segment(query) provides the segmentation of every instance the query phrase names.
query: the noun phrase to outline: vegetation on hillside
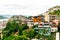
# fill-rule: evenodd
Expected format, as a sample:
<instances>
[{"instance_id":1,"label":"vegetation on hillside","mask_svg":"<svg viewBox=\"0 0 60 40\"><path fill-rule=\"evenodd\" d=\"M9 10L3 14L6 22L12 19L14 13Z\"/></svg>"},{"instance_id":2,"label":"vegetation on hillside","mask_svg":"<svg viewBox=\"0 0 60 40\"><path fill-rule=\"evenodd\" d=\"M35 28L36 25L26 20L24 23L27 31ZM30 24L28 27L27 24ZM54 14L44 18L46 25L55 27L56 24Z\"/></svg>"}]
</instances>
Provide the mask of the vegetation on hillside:
<instances>
[{"instance_id":1,"label":"vegetation on hillside","mask_svg":"<svg viewBox=\"0 0 60 40\"><path fill-rule=\"evenodd\" d=\"M45 37L43 36L42 36L35 32L34 28L35 28L39 25L35 25L31 28L28 27L27 24L22 25L21 22L21 20L17 20L13 19L12 21L9 20L7 24L5 29L4 29L2 33L3 35L3 39L1 40L28 40L29 39L30 40L34 38L38 38L36 39L40 38L38 39L43 38ZM49 36L44 39L51 40L52 40L51 36ZM13 18L14 18L14 17L13 16ZM40 36L40 37L39 38L39 36ZM52 35L52 37L53 37L53 36Z\"/></svg>"},{"instance_id":2,"label":"vegetation on hillside","mask_svg":"<svg viewBox=\"0 0 60 40\"><path fill-rule=\"evenodd\" d=\"M58 9L59 10L54 10L51 12L49 12L49 14L54 15L58 15L56 16L60 17L60 10Z\"/></svg>"},{"instance_id":3,"label":"vegetation on hillside","mask_svg":"<svg viewBox=\"0 0 60 40\"><path fill-rule=\"evenodd\" d=\"M34 29L33 28L29 29L27 25L28 24L21 25L21 21L19 20L12 20L14 21L10 21L8 22L6 27L3 31L3 40L27 40L29 37L29 39L34 38Z\"/></svg>"}]
</instances>

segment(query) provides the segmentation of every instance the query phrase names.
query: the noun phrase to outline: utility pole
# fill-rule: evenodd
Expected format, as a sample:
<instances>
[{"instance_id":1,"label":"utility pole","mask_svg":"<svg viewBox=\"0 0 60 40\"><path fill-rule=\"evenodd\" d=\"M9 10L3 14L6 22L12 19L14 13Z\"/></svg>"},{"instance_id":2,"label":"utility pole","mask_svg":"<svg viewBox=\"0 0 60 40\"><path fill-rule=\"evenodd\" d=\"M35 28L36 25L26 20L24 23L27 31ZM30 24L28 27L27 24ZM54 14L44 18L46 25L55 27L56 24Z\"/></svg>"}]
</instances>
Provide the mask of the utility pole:
<instances>
[{"instance_id":1,"label":"utility pole","mask_svg":"<svg viewBox=\"0 0 60 40\"><path fill-rule=\"evenodd\" d=\"M59 40L59 32L56 32L56 40Z\"/></svg>"}]
</instances>

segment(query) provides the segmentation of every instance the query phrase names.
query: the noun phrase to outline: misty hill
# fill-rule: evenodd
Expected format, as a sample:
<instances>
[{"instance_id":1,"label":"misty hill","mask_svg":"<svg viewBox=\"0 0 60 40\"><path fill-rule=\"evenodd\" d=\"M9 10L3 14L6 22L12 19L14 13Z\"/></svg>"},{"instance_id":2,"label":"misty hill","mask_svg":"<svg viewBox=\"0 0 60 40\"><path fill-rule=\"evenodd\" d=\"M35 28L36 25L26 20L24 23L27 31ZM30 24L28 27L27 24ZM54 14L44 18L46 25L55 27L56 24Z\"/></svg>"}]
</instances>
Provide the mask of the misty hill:
<instances>
[{"instance_id":1,"label":"misty hill","mask_svg":"<svg viewBox=\"0 0 60 40\"><path fill-rule=\"evenodd\" d=\"M10 15L0 15L0 19L7 19L11 17Z\"/></svg>"}]
</instances>

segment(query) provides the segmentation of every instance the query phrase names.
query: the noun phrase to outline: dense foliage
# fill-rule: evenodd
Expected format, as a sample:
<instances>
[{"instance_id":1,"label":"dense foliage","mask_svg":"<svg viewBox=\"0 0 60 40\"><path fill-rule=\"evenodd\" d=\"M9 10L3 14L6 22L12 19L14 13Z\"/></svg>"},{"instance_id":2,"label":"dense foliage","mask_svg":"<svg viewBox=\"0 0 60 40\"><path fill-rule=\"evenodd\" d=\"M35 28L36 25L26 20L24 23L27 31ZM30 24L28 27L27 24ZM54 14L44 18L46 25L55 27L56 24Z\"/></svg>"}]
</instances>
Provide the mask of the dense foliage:
<instances>
[{"instance_id":1,"label":"dense foliage","mask_svg":"<svg viewBox=\"0 0 60 40\"><path fill-rule=\"evenodd\" d=\"M28 38L32 39L30 38L34 37L34 31L31 27L31 29L28 28L27 24L21 25L21 21L17 20L12 20L14 21L10 21L8 22L6 27L3 31L3 37L4 35L3 40L27 40Z\"/></svg>"},{"instance_id":2,"label":"dense foliage","mask_svg":"<svg viewBox=\"0 0 60 40\"><path fill-rule=\"evenodd\" d=\"M51 12L49 12L49 14L54 15L58 15L56 16L60 17L60 10L58 9L59 10L54 10Z\"/></svg>"}]
</instances>

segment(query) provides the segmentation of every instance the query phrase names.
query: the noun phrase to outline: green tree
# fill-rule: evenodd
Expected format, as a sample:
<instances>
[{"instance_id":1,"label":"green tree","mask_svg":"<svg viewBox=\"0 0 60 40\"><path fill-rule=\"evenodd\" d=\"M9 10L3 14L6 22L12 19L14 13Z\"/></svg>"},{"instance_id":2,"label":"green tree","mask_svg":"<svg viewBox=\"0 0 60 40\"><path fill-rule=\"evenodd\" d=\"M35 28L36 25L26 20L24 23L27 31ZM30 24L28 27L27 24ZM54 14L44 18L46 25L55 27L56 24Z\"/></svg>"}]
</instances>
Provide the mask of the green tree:
<instances>
[{"instance_id":1,"label":"green tree","mask_svg":"<svg viewBox=\"0 0 60 40\"><path fill-rule=\"evenodd\" d=\"M15 33L18 32L17 37L19 34L19 36L23 35L23 33L22 32L27 29L28 29L28 28L27 24L21 25L21 21L19 20L15 20L15 19L12 21L8 21L8 22L5 29L3 31L3 35L4 35L3 39L5 40L6 38L8 40L9 38L10 37L12 36L10 35L14 36ZM22 37L23 37L24 36L22 36ZM8 39L7 38L8 36ZM14 39L15 38L13 38L13 39Z\"/></svg>"},{"instance_id":2,"label":"green tree","mask_svg":"<svg viewBox=\"0 0 60 40\"><path fill-rule=\"evenodd\" d=\"M34 38L34 29L27 29L29 30L24 30L23 33L23 35L28 36L26 37L30 38L30 40L33 38Z\"/></svg>"},{"instance_id":3,"label":"green tree","mask_svg":"<svg viewBox=\"0 0 60 40\"><path fill-rule=\"evenodd\" d=\"M27 37L26 37L22 35L23 36L12 36L6 37L2 40L28 40Z\"/></svg>"},{"instance_id":4,"label":"green tree","mask_svg":"<svg viewBox=\"0 0 60 40\"><path fill-rule=\"evenodd\" d=\"M29 29L29 31L27 33L27 37L31 38L29 39L32 40L30 39L34 38L34 29Z\"/></svg>"},{"instance_id":5,"label":"green tree","mask_svg":"<svg viewBox=\"0 0 60 40\"><path fill-rule=\"evenodd\" d=\"M56 16L60 17L60 10L58 9L59 10L54 10L51 12L49 12L49 14L54 15L58 15Z\"/></svg>"},{"instance_id":6,"label":"green tree","mask_svg":"<svg viewBox=\"0 0 60 40\"><path fill-rule=\"evenodd\" d=\"M33 28L37 28L38 26L39 25L34 25Z\"/></svg>"}]
</instances>

